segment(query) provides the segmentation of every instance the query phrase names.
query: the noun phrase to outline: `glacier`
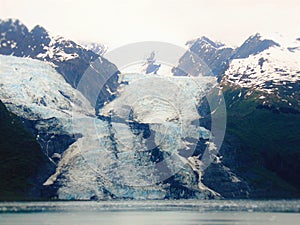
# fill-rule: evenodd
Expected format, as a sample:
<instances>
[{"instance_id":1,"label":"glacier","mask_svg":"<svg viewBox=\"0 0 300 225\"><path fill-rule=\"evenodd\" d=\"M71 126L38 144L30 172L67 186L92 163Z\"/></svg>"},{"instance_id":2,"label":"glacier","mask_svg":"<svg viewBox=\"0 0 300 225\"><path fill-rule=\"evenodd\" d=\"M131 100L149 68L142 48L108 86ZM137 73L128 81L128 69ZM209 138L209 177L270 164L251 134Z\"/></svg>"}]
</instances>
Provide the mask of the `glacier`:
<instances>
[{"instance_id":1,"label":"glacier","mask_svg":"<svg viewBox=\"0 0 300 225\"><path fill-rule=\"evenodd\" d=\"M36 138L41 144L44 132L48 132L58 135L68 135L74 137L74 141L63 151L48 154L47 149L43 149L48 158L56 165L56 172L43 182L45 187L57 187L57 199L99 199L122 198L140 199L189 198L219 198L220 195L207 187L200 181L204 168L199 156L194 154L197 142L201 138L206 140L208 152L216 147L211 141L212 136L209 130L201 126L199 122L200 116L198 112L199 104L217 78L211 77L177 77L132 73L120 75L118 94L116 98L101 108L97 116L89 101L77 90L67 83L61 75L56 72L52 64L28 58L20 58L12 56L0 56L1 65L0 98L10 111L22 118L35 122ZM55 161L53 156L59 156L59 160ZM179 153L186 151L184 155Z\"/></svg>"}]
</instances>

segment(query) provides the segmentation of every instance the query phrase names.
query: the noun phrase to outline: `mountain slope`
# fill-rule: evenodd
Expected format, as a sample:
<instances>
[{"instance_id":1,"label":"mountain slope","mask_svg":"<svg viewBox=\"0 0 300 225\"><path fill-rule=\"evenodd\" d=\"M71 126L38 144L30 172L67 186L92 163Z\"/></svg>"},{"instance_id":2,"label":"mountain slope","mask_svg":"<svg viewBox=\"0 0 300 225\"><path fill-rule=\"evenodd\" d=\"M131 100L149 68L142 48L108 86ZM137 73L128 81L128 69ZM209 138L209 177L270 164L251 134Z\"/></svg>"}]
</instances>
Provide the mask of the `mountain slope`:
<instances>
[{"instance_id":1,"label":"mountain slope","mask_svg":"<svg viewBox=\"0 0 300 225\"><path fill-rule=\"evenodd\" d=\"M25 129L20 119L14 114L9 112L0 100L0 200L31 199L42 198L42 193L38 190L47 177L47 170L50 174L55 168L45 156L42 151L40 146L33 135Z\"/></svg>"},{"instance_id":2,"label":"mountain slope","mask_svg":"<svg viewBox=\"0 0 300 225\"><path fill-rule=\"evenodd\" d=\"M225 45L224 43L215 42L204 36L195 40L189 41L185 44L189 47L188 48L187 52L179 59L178 66L174 67L172 71L174 75L178 75L180 76L190 74L194 76L201 74L208 76L215 76L219 78L219 82L221 80L223 75L228 68L230 62L234 59L243 58L247 58L251 55L255 55L268 49L273 46L281 46L274 41L264 37L257 33L258 34L249 37L241 46L234 49Z\"/></svg>"},{"instance_id":3,"label":"mountain slope","mask_svg":"<svg viewBox=\"0 0 300 225\"><path fill-rule=\"evenodd\" d=\"M251 96L247 96L248 90L239 88L224 87L224 96L226 100L227 110L227 127L225 139L220 153L222 154L223 158L222 162L231 168L234 172L247 181L251 188L250 197L255 197L264 198L271 197L275 198L292 197L299 197L299 174L296 172L299 171L300 149L299 150L300 142L299 138L300 134L300 115L298 111L287 110L283 111L275 110L278 105L271 108L261 107L261 102L256 100L263 93L254 91Z\"/></svg>"},{"instance_id":4,"label":"mountain slope","mask_svg":"<svg viewBox=\"0 0 300 225\"><path fill-rule=\"evenodd\" d=\"M295 108L299 108L300 90L299 84L300 78L299 56L300 54L300 41L295 40L295 41L287 45L275 46L267 49L255 55L250 55L249 57L242 59L235 59L231 61L229 68L225 73L222 83L231 86L236 86L249 89L248 95L251 95L250 90L260 91L262 94L257 101L261 101L265 105L273 101L267 97L273 98L274 101L281 102L281 105L291 106ZM295 49L292 52L291 49Z\"/></svg>"},{"instance_id":5,"label":"mountain slope","mask_svg":"<svg viewBox=\"0 0 300 225\"><path fill-rule=\"evenodd\" d=\"M233 171L246 180L251 187L250 197L258 197L262 198L269 197L277 198L281 197L299 197L299 193L300 187L299 182L300 178L298 172L300 168L300 94L299 82L300 84L299 57L300 53L298 47L300 43L296 40L288 44L282 43L279 38L275 43L279 43L260 52L243 59L235 59L230 63L229 68L225 73L221 83L227 108L227 129L224 143L221 152L223 156L223 163L233 169Z\"/></svg>"},{"instance_id":6,"label":"mountain slope","mask_svg":"<svg viewBox=\"0 0 300 225\"><path fill-rule=\"evenodd\" d=\"M101 96L95 96L99 98L95 106L97 108L104 104L104 102L112 100L114 96L112 95L116 90L118 86L118 76L119 72L116 66L101 56L79 45L72 41L59 36L53 36L41 26L37 25L30 32L27 27L18 20L10 19L6 20L0 20L0 54L7 55L12 55L20 57L28 57L53 63L55 65L55 69L62 75L69 84L76 88L82 77L89 68L91 73L93 73L93 78L96 82L90 82L90 85L100 81L99 87L81 87L82 93L88 95L89 89L99 89L100 84L108 88L101 88Z\"/></svg>"},{"instance_id":7,"label":"mountain slope","mask_svg":"<svg viewBox=\"0 0 300 225\"><path fill-rule=\"evenodd\" d=\"M233 56L230 58L234 59L241 58L246 58L250 56L251 55L255 55L268 49L274 46L280 47L279 46L281 45L276 42L277 41L272 40L269 38L264 38L261 34L257 33L256 34L249 37L241 46L236 49L235 50Z\"/></svg>"},{"instance_id":8,"label":"mountain slope","mask_svg":"<svg viewBox=\"0 0 300 225\"><path fill-rule=\"evenodd\" d=\"M201 74L209 76L215 76L220 77L228 67L229 61L233 52L233 48L227 47L221 43L216 43L212 41L206 37L203 37L186 43L189 48L188 51L181 57L179 61L178 66L172 69L173 74L178 76L190 74L194 76Z\"/></svg>"}]
</instances>

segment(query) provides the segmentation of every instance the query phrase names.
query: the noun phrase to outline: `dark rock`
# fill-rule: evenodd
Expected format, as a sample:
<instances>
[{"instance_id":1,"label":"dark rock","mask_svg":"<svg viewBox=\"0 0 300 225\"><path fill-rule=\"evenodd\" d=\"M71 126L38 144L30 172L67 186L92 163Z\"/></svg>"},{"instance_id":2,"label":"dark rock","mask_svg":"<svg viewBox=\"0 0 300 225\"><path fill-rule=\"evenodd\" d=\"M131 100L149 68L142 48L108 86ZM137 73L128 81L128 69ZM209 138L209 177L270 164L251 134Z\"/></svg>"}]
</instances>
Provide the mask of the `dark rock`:
<instances>
[{"instance_id":1,"label":"dark rock","mask_svg":"<svg viewBox=\"0 0 300 225\"><path fill-rule=\"evenodd\" d=\"M205 171L203 176L202 179L203 184L222 195L222 197L229 198L248 198L249 196L250 189L247 183L230 171L231 170L220 163L213 163L209 165L209 166Z\"/></svg>"},{"instance_id":2,"label":"dark rock","mask_svg":"<svg viewBox=\"0 0 300 225\"><path fill-rule=\"evenodd\" d=\"M0 100L0 199L4 200L39 199L43 198L42 191L43 187L42 185L50 174L52 174L55 170L55 166L44 154L39 144L31 133L26 130L21 120L15 115L7 111L7 110Z\"/></svg>"},{"instance_id":3,"label":"dark rock","mask_svg":"<svg viewBox=\"0 0 300 225\"><path fill-rule=\"evenodd\" d=\"M262 39L261 35L257 33L257 34L254 35L250 37L238 48L235 51L231 58L233 59L242 58L246 58L250 56L251 54L255 55L273 46L280 46L279 44L271 40L266 39Z\"/></svg>"},{"instance_id":4,"label":"dark rock","mask_svg":"<svg viewBox=\"0 0 300 225\"><path fill-rule=\"evenodd\" d=\"M208 76L221 76L225 71L228 67L230 58L232 54L233 50L232 48L225 48L222 44L216 43L212 41L205 37L203 37L187 43L191 46L188 51L180 58L178 66L171 71L176 75L179 76L190 74L193 76L197 76L201 74Z\"/></svg>"},{"instance_id":5,"label":"dark rock","mask_svg":"<svg viewBox=\"0 0 300 225\"><path fill-rule=\"evenodd\" d=\"M209 39L205 37L199 38L195 40L187 42L187 44L189 47L188 51L181 57L179 61L178 66L173 68L172 71L175 76L185 76L189 74L193 76L197 76L200 74L207 76L216 76L220 83L223 73L228 69L230 61L233 59L242 58L246 58L253 54L257 54L273 46L280 46L279 44L271 40L263 39L259 33L250 37L239 47L234 49L227 47L223 44L214 42Z\"/></svg>"}]
</instances>

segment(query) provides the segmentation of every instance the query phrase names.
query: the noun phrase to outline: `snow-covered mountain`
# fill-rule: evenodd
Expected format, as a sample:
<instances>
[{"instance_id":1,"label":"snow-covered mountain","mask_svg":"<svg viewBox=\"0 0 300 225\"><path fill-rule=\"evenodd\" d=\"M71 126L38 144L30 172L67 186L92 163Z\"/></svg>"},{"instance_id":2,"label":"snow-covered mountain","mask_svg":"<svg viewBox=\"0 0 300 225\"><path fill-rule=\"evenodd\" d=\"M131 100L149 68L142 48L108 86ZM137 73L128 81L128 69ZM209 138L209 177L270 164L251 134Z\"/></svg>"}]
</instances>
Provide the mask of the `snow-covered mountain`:
<instances>
[{"instance_id":1,"label":"snow-covered mountain","mask_svg":"<svg viewBox=\"0 0 300 225\"><path fill-rule=\"evenodd\" d=\"M144 75L124 74L119 78L119 72L115 66L102 57L69 40L51 35L44 28L37 26L30 31L18 20L0 21L1 37L0 54L31 58L42 61L2 56L1 81L1 99L9 109L21 118L24 124L36 137L44 153L56 168L56 172L49 175L42 190L44 196L56 196L61 199L152 198L215 198L221 195L206 187L201 181L201 177L207 165L201 165L201 157L206 148L214 159L214 143L209 141L211 137L210 131L198 125L200 118L197 109L205 92L211 85L209 81L214 78L202 78L202 83L187 77L170 78L166 79L158 76L145 77ZM138 94L139 100L130 111L123 111L131 104L135 104L135 100L131 98L132 102L128 102L128 97ZM171 92L182 94L181 98L170 95ZM152 100L151 94L158 97ZM92 112L96 109L98 117ZM138 90L143 86L143 93ZM146 99L139 99L144 95ZM228 177L234 177L233 173Z\"/></svg>"},{"instance_id":2,"label":"snow-covered mountain","mask_svg":"<svg viewBox=\"0 0 300 225\"><path fill-rule=\"evenodd\" d=\"M180 59L177 67L174 67L172 71L174 75L180 76L190 74L196 77L198 74L202 74L210 76L215 76L220 77L228 67L228 65L230 58L233 53L233 49L221 43L216 43L212 41L206 37L203 37L187 42L188 50Z\"/></svg>"},{"instance_id":3,"label":"snow-covered mountain","mask_svg":"<svg viewBox=\"0 0 300 225\"><path fill-rule=\"evenodd\" d=\"M118 86L117 80L119 72L116 66L101 56L90 50L60 36L51 35L46 29L38 25L34 27L30 32L27 27L18 20L12 19L7 20L0 20L0 54L7 55L12 55L20 57L28 57L52 63L57 71L62 74L66 81L76 88L84 74L88 68L91 70L91 64L94 64L95 69L91 71L95 80L98 81L106 77L105 81L107 88L103 88L99 97L96 108L104 104L104 102L111 100L113 97L111 93L115 92ZM82 87L80 91L81 91L85 94L90 90L97 87ZM96 82L90 82L90 86Z\"/></svg>"},{"instance_id":4,"label":"snow-covered mountain","mask_svg":"<svg viewBox=\"0 0 300 225\"><path fill-rule=\"evenodd\" d=\"M263 93L258 97L266 106L269 102L268 97L276 98L289 106L297 107L300 103L300 60L299 62L300 54L300 41L296 39L294 40L288 41L281 36L272 38L277 42L273 46L256 54L252 54L246 58L233 59L230 63L229 67L226 71L222 81L223 85L235 86L243 88L250 89L247 95L251 95L251 91L259 91ZM257 35L253 36L257 39L264 40L264 36Z\"/></svg>"},{"instance_id":5,"label":"snow-covered mountain","mask_svg":"<svg viewBox=\"0 0 300 225\"><path fill-rule=\"evenodd\" d=\"M191 74L195 76L201 73L205 75L212 76L217 76L220 80L225 71L228 69L229 64L232 59L242 58L246 58L251 55L255 55L273 46L279 46L279 44L272 40L268 38L262 38L258 33L254 35L249 37L241 46L234 49L224 44L219 42L215 42L204 36L195 40L188 41L186 44L189 50L181 57L179 61L178 66L173 68L173 73L180 76L184 75Z\"/></svg>"},{"instance_id":6,"label":"snow-covered mountain","mask_svg":"<svg viewBox=\"0 0 300 225\"><path fill-rule=\"evenodd\" d=\"M79 44L87 49L92 51L101 56L102 56L107 52L108 48L108 47L102 44L94 42L82 42Z\"/></svg>"},{"instance_id":7,"label":"snow-covered mountain","mask_svg":"<svg viewBox=\"0 0 300 225\"><path fill-rule=\"evenodd\" d=\"M250 188L249 195L253 197L268 196L298 196L296 187L300 188L299 179L296 172L299 168L299 151L300 95L300 80L299 73L300 69L299 38L288 38L283 35L276 34L271 36L258 33L249 37L241 46L234 49L223 44L212 41L205 37L187 42L188 50L180 59L177 67L173 68L174 75L185 76L201 74L218 77L225 98L227 111L227 128L225 138L220 152L223 164L227 166L248 183ZM220 181L215 174L220 174L225 170L220 171L216 168L208 171L203 180L204 184L224 195L226 185L219 186ZM217 168L218 165L211 165Z\"/></svg>"},{"instance_id":8,"label":"snow-covered mountain","mask_svg":"<svg viewBox=\"0 0 300 225\"><path fill-rule=\"evenodd\" d=\"M251 89L255 91L262 91L277 98L291 106L299 101L299 90L300 70L299 59L300 43L299 38L290 39L279 34L269 35L262 35L258 33L251 36L239 47L233 49L221 43L212 41L206 37L201 38L187 42L188 50L180 59L177 67L174 67L172 71L175 75L187 76L188 74L192 75L203 74L209 76L217 76L222 85L228 85ZM267 96L262 95L258 97L262 100ZM265 99L264 104L269 103Z\"/></svg>"},{"instance_id":9,"label":"snow-covered mountain","mask_svg":"<svg viewBox=\"0 0 300 225\"><path fill-rule=\"evenodd\" d=\"M159 64L154 64L154 57L147 58L146 71L120 74L116 66L98 54L69 40L51 35L44 28L37 26L30 31L19 20L0 20L0 99L8 109L19 117L25 128L34 135L48 161L54 169L42 170L43 176L38 175L40 181L43 177L43 184L37 192L36 197L67 199L96 199L125 198L136 199L219 198L223 197L238 198L281 195L286 196L294 195L296 191L289 185L298 185L295 173L299 167L295 161L299 155L295 147L299 141L299 82L299 54L300 50L299 39L289 42L282 38L267 37L257 34L248 38L242 46L235 49L204 37L188 42L189 50L179 60L178 66L172 69L174 76L161 68L156 74ZM221 90L217 89L217 95L208 102L212 90L217 81L222 85L228 116L228 121L224 144L218 153L214 135L222 129L212 131L212 116L217 113ZM287 137L288 143L282 144L281 136ZM275 122L267 120L275 118ZM274 170L276 174L270 175ZM290 172L285 168L291 168Z\"/></svg>"},{"instance_id":10,"label":"snow-covered mountain","mask_svg":"<svg viewBox=\"0 0 300 225\"><path fill-rule=\"evenodd\" d=\"M223 88L223 92L227 107L227 136L223 144L223 148L220 152L224 156L223 163L230 166L233 171L246 180L252 190L252 196L298 196L300 187L298 171L300 166L299 162L300 108L300 62L299 39L290 39L280 35L269 36L257 34L250 37L240 48L245 48L252 51L250 55L245 54L245 50L236 50L238 57L231 59L228 68L225 72L220 83ZM233 160L236 156L240 161Z\"/></svg>"}]
</instances>

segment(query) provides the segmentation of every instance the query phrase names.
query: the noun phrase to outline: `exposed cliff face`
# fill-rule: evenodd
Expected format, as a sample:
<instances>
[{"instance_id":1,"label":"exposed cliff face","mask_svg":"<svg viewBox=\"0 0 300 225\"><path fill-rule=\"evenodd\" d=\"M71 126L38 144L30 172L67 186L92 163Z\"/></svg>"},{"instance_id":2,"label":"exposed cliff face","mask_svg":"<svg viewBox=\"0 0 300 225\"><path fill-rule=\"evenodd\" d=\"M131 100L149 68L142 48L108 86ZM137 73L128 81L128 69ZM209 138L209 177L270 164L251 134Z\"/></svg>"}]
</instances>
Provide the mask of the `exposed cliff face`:
<instances>
[{"instance_id":1,"label":"exposed cliff face","mask_svg":"<svg viewBox=\"0 0 300 225\"><path fill-rule=\"evenodd\" d=\"M55 171L55 166L46 158L34 136L28 131L24 127L21 120L14 114L8 111L2 102L0 100L0 199L3 200L32 199L38 199L42 198L42 184L47 178L47 176Z\"/></svg>"},{"instance_id":2,"label":"exposed cliff face","mask_svg":"<svg viewBox=\"0 0 300 225\"><path fill-rule=\"evenodd\" d=\"M280 47L280 44L273 40L268 39L270 38L265 38L261 36L258 32L257 34L250 36L240 47L235 50L233 56L230 58L234 59L243 58L247 58L251 55L255 55L260 53L272 47L277 46L275 47Z\"/></svg>"},{"instance_id":3,"label":"exposed cliff face","mask_svg":"<svg viewBox=\"0 0 300 225\"><path fill-rule=\"evenodd\" d=\"M234 51L232 48L228 47L221 43L216 43L205 37L201 38L187 42L188 50L180 59L177 67L173 68L172 72L176 75L179 76L190 74L194 76L201 74L208 76L214 76L221 77L228 67L230 59Z\"/></svg>"}]
</instances>

